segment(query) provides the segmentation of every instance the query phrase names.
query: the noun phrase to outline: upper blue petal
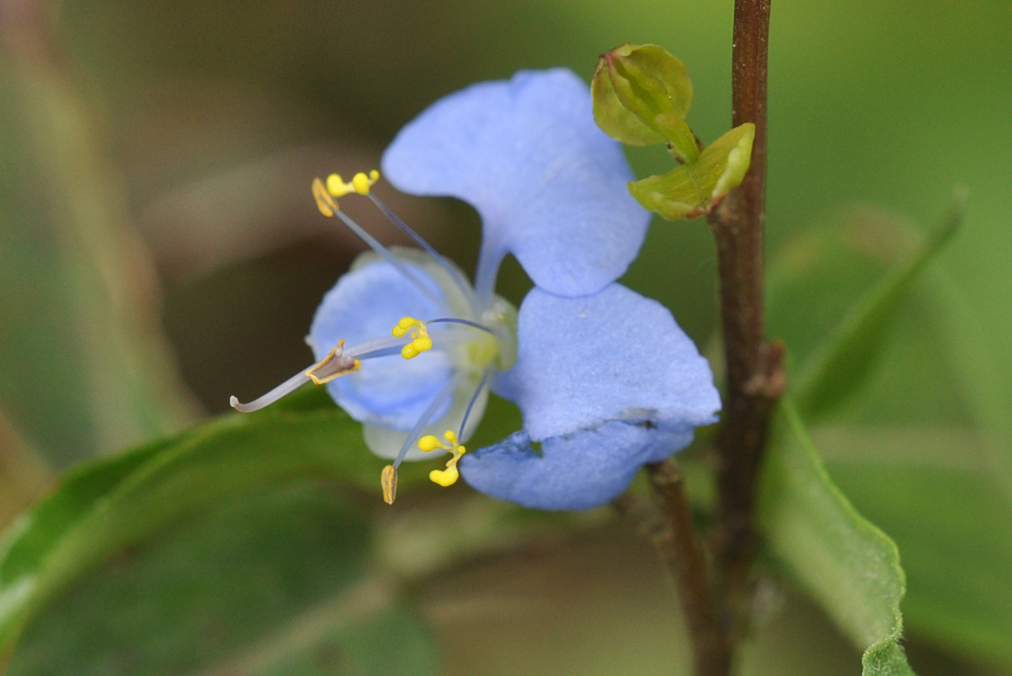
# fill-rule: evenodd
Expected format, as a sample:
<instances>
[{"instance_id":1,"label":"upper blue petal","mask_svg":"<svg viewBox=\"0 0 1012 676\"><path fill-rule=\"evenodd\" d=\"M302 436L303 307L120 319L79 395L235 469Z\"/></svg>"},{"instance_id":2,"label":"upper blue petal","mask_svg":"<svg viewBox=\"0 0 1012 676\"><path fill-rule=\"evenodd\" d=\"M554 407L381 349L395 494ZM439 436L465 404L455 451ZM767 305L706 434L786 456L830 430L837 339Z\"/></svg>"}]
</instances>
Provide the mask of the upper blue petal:
<instances>
[{"instance_id":1,"label":"upper blue petal","mask_svg":"<svg viewBox=\"0 0 1012 676\"><path fill-rule=\"evenodd\" d=\"M585 509L606 503L625 490L643 463L661 460L687 445L692 440L693 430L691 426L639 424L623 421L610 421L598 427L565 436L546 439L541 447L541 457L533 452L526 433L517 433L496 445L465 456L460 460L460 472L469 485L486 494L529 507L550 510Z\"/></svg>"},{"instance_id":2,"label":"upper blue petal","mask_svg":"<svg viewBox=\"0 0 1012 676\"><path fill-rule=\"evenodd\" d=\"M432 318L446 315L447 309L438 305L386 261L377 261L343 275L325 296L314 318L309 335L317 359L321 359L342 339L348 347L360 342L390 336L392 327L404 316ZM362 422L398 430L408 430L413 426L452 377L452 365L444 353L433 350L408 361L397 354L363 362L361 370L329 382L327 388L332 398L353 417ZM432 291L439 297L444 296L435 280L419 267L406 263L420 280L431 281ZM450 406L449 400L435 418L443 417Z\"/></svg>"},{"instance_id":3,"label":"upper blue petal","mask_svg":"<svg viewBox=\"0 0 1012 676\"><path fill-rule=\"evenodd\" d=\"M663 305L614 283L596 295L577 298L560 298L535 288L525 298L518 315L518 357L514 368L495 381L496 391L517 403L523 414L525 431L533 440L540 441L599 426L607 420L647 421L693 427L715 422L720 400L709 365Z\"/></svg>"},{"instance_id":4,"label":"upper blue petal","mask_svg":"<svg viewBox=\"0 0 1012 676\"><path fill-rule=\"evenodd\" d=\"M382 168L386 177L399 189L409 193L453 196L467 201L478 210L483 220L483 240L476 285L480 292L489 290L503 255L512 251L536 285L558 295L575 296L594 293L621 276L640 250L650 217L627 192L626 182L634 179L618 143L608 138L594 123L589 88L576 76L565 68L538 72L519 72L509 81L480 83L441 99L404 127L383 156Z\"/></svg>"}]
</instances>

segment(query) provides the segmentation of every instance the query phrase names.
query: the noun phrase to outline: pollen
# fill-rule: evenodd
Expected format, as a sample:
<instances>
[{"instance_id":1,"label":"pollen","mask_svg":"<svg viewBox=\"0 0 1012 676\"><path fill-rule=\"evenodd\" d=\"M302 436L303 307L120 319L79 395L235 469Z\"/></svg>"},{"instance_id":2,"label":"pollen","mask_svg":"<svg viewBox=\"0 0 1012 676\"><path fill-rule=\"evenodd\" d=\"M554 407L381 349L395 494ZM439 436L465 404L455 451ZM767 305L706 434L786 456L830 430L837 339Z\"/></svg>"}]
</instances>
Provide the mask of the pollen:
<instances>
[{"instance_id":1,"label":"pollen","mask_svg":"<svg viewBox=\"0 0 1012 676\"><path fill-rule=\"evenodd\" d=\"M404 359L412 359L422 353L431 349L433 345L432 340L428 335L426 323L405 315L392 330L392 336L401 337L409 334L412 340L402 348L401 353Z\"/></svg>"},{"instance_id":2,"label":"pollen","mask_svg":"<svg viewBox=\"0 0 1012 676\"><path fill-rule=\"evenodd\" d=\"M420 438L417 446L423 451L429 452L438 448L449 451L453 454L451 458L446 464L444 470L432 470L429 475L430 480L444 487L452 486L460 476L457 466L459 460L466 451L466 448L458 443L457 435L452 430L447 430L444 434L445 442L440 440L435 435L427 435Z\"/></svg>"},{"instance_id":3,"label":"pollen","mask_svg":"<svg viewBox=\"0 0 1012 676\"><path fill-rule=\"evenodd\" d=\"M362 195L367 195L374 184L379 180L380 176L379 171L374 169L367 174L362 172L356 173L353 177L351 181L345 182L339 174L331 174L327 177L326 184L326 192L334 198L340 198L353 192Z\"/></svg>"}]
</instances>

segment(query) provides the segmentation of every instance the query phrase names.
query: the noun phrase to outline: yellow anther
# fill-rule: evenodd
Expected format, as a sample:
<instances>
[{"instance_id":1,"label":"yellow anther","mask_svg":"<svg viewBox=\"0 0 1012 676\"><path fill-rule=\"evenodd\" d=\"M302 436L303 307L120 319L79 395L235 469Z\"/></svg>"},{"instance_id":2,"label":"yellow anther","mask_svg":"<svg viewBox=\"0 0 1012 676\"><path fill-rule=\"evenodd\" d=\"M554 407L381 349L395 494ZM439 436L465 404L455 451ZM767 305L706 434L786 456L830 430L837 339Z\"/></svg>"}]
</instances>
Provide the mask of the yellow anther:
<instances>
[{"instance_id":1,"label":"yellow anther","mask_svg":"<svg viewBox=\"0 0 1012 676\"><path fill-rule=\"evenodd\" d=\"M382 471L381 476L381 484L384 501L388 504L392 505L395 501L397 488L397 469L392 465L386 465Z\"/></svg>"},{"instance_id":2,"label":"yellow anther","mask_svg":"<svg viewBox=\"0 0 1012 676\"><path fill-rule=\"evenodd\" d=\"M448 466L446 470L432 470L429 474L430 480L439 485L445 487L453 485L459 477L459 472L455 466Z\"/></svg>"},{"instance_id":3,"label":"yellow anther","mask_svg":"<svg viewBox=\"0 0 1012 676\"><path fill-rule=\"evenodd\" d=\"M392 330L392 335L396 337L404 336L408 331L417 325L423 323L409 316L404 316Z\"/></svg>"},{"instance_id":4,"label":"yellow anther","mask_svg":"<svg viewBox=\"0 0 1012 676\"><path fill-rule=\"evenodd\" d=\"M312 192L319 210L325 217L333 217L335 213L339 208L319 178L315 178L312 183ZM330 180L328 177L328 184Z\"/></svg>"},{"instance_id":5,"label":"yellow anther","mask_svg":"<svg viewBox=\"0 0 1012 676\"><path fill-rule=\"evenodd\" d=\"M426 435L419 439L418 446L422 451L431 451L438 448L449 451L453 454L450 460L445 464L446 470L434 470L430 472L429 477L431 481L445 487L449 486L455 483L459 477L459 472L456 466L462 455L466 453L466 447L457 444L457 435L451 430L447 430L443 436L449 443L441 441L433 435Z\"/></svg>"},{"instance_id":6,"label":"yellow anther","mask_svg":"<svg viewBox=\"0 0 1012 676\"><path fill-rule=\"evenodd\" d=\"M370 189L379 179L381 174L376 170L372 170L368 174L361 172L355 174L350 182L345 182L339 174L333 174L329 175L326 181L326 192L334 198L340 198L350 193L354 192L361 195L367 195Z\"/></svg>"},{"instance_id":7,"label":"yellow anther","mask_svg":"<svg viewBox=\"0 0 1012 676\"><path fill-rule=\"evenodd\" d=\"M342 197L352 191L345 182L340 175L335 173L328 176L326 182L326 189L329 194L336 198Z\"/></svg>"},{"instance_id":8,"label":"yellow anther","mask_svg":"<svg viewBox=\"0 0 1012 676\"><path fill-rule=\"evenodd\" d=\"M424 336L415 339L403 347L401 352L404 359L412 359L422 353L431 349L432 347L432 340L428 336Z\"/></svg>"},{"instance_id":9,"label":"yellow anther","mask_svg":"<svg viewBox=\"0 0 1012 676\"><path fill-rule=\"evenodd\" d=\"M438 448L445 448L435 436L431 435L427 435L419 438L418 445L419 449L423 451L429 452Z\"/></svg>"},{"instance_id":10,"label":"yellow anther","mask_svg":"<svg viewBox=\"0 0 1012 676\"><path fill-rule=\"evenodd\" d=\"M392 335L396 337L402 337L410 332L411 342L403 346L401 353L403 358L407 359L411 359L426 351L430 350L433 345L432 341L427 332L427 328L426 323L408 316L404 316L392 330Z\"/></svg>"},{"instance_id":11,"label":"yellow anther","mask_svg":"<svg viewBox=\"0 0 1012 676\"><path fill-rule=\"evenodd\" d=\"M366 174L360 172L360 173L355 174L352 180L352 184L356 192L361 195L367 195L372 184L369 178Z\"/></svg>"}]
</instances>

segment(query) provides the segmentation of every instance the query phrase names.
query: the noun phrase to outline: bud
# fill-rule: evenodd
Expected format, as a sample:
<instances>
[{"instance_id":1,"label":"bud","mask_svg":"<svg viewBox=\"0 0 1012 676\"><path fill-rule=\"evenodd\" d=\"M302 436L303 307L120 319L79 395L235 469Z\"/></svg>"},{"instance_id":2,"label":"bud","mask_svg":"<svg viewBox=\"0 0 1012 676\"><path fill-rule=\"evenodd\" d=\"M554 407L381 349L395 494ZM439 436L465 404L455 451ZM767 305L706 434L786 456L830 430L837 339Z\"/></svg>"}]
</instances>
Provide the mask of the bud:
<instances>
[{"instance_id":1,"label":"bud","mask_svg":"<svg viewBox=\"0 0 1012 676\"><path fill-rule=\"evenodd\" d=\"M692 103L693 89L686 67L681 61L659 46L624 44L601 56L591 86L594 104L594 116L599 127L612 138L631 145L648 145L667 143L673 155L681 162L692 163L699 159L699 149L694 135L685 120Z\"/></svg>"},{"instance_id":2,"label":"bud","mask_svg":"<svg viewBox=\"0 0 1012 676\"><path fill-rule=\"evenodd\" d=\"M727 194L741 183L750 166L752 146L755 134L755 126L751 123L745 123L726 133L703 151L696 162L678 167L670 172L629 183L629 192L645 208L660 215L669 220L688 219L711 213Z\"/></svg>"}]
</instances>

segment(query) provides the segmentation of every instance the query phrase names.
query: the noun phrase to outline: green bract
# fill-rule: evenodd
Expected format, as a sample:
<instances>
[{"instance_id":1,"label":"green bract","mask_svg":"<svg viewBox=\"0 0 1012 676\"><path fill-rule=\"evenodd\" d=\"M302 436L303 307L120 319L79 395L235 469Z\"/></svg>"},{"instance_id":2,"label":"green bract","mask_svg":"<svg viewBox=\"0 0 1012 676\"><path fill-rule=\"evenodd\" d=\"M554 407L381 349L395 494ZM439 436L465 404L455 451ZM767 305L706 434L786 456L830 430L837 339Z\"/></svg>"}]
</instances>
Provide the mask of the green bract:
<instances>
[{"instance_id":1,"label":"green bract","mask_svg":"<svg viewBox=\"0 0 1012 676\"><path fill-rule=\"evenodd\" d=\"M692 103L693 87L684 63L659 46L624 44L601 56L592 83L595 122L611 137L624 143L641 146L664 143L681 166L664 175L654 176L629 184L629 191L643 207L668 219L693 218L710 213L730 191L741 183L750 165L755 129L753 124L745 123L728 132L700 153L701 144L685 120Z\"/></svg>"},{"instance_id":2,"label":"green bract","mask_svg":"<svg viewBox=\"0 0 1012 676\"><path fill-rule=\"evenodd\" d=\"M698 161L680 166L666 174L646 178L629 184L630 192L644 208L659 214L669 220L691 218L710 213L728 193L732 189L741 183L749 167L755 131L754 124L746 123L726 133L703 151Z\"/></svg>"},{"instance_id":3,"label":"green bract","mask_svg":"<svg viewBox=\"0 0 1012 676\"><path fill-rule=\"evenodd\" d=\"M592 83L595 121L608 135L624 143L641 146L669 143L672 152L680 161L691 162L699 158L699 149L693 133L684 120L691 106L693 94L693 87L684 63L659 46L625 44L601 56Z\"/></svg>"}]
</instances>

